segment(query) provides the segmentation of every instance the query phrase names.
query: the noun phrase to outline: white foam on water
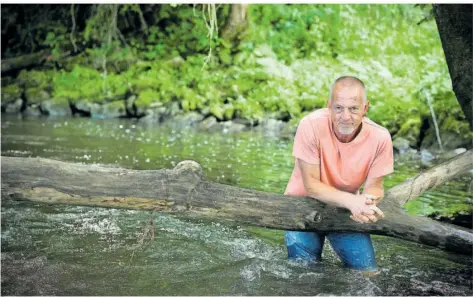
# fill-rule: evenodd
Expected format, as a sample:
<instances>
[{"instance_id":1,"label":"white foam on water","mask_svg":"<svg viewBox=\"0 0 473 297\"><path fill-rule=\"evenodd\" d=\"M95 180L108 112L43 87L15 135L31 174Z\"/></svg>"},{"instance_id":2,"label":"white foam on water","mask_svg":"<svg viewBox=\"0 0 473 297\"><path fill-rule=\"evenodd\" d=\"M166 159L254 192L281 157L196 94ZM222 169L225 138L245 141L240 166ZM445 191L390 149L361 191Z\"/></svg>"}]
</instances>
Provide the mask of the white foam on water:
<instances>
[{"instance_id":1,"label":"white foam on water","mask_svg":"<svg viewBox=\"0 0 473 297\"><path fill-rule=\"evenodd\" d=\"M308 278L312 280L313 279L317 279L323 277L324 275L323 273L307 272L308 273L303 273L298 276L299 279L304 279Z\"/></svg>"},{"instance_id":2,"label":"white foam on water","mask_svg":"<svg viewBox=\"0 0 473 297\"><path fill-rule=\"evenodd\" d=\"M160 230L184 236L195 240L199 240L206 243L229 249L231 255L236 261L249 258L254 259L270 260L281 257L282 249L266 243L260 239L251 237L245 230L240 228L234 229L219 223L205 224L182 221L176 218L165 216L160 216L157 220L157 226L166 226L160 228Z\"/></svg>"},{"instance_id":3,"label":"white foam on water","mask_svg":"<svg viewBox=\"0 0 473 297\"><path fill-rule=\"evenodd\" d=\"M267 262L267 268L268 269L264 270L270 273L280 279L288 279L290 278L292 274L290 269L286 266L281 265L274 262Z\"/></svg>"},{"instance_id":4,"label":"white foam on water","mask_svg":"<svg viewBox=\"0 0 473 297\"><path fill-rule=\"evenodd\" d=\"M75 231L86 233L94 232L101 234L119 234L121 230L119 226L117 225L116 221L105 218L101 219L93 218L82 218L77 222L81 225L77 228L75 228Z\"/></svg>"},{"instance_id":5,"label":"white foam on water","mask_svg":"<svg viewBox=\"0 0 473 297\"><path fill-rule=\"evenodd\" d=\"M278 279L289 279L293 273L291 268L287 265L286 261L279 262L274 260L286 258L282 246L275 246L267 243L261 239L252 237L246 230L240 227L234 228L230 228L223 224L217 223L206 224L183 221L173 217L161 216L157 218L158 230L180 235L195 240L201 241L211 246L215 246L219 249L227 250L231 257L231 261L236 262L248 259L252 259L251 264L247 265L240 270L240 277L245 281L255 281L261 278L262 272L271 275Z\"/></svg>"},{"instance_id":6,"label":"white foam on water","mask_svg":"<svg viewBox=\"0 0 473 297\"><path fill-rule=\"evenodd\" d=\"M27 151L13 150L7 150L6 153L8 154L12 154L17 156L30 155L33 153L31 151Z\"/></svg>"},{"instance_id":7,"label":"white foam on water","mask_svg":"<svg viewBox=\"0 0 473 297\"><path fill-rule=\"evenodd\" d=\"M252 263L242 268L240 272L240 277L244 280L250 282L255 280L260 279L261 275L261 267Z\"/></svg>"}]
</instances>

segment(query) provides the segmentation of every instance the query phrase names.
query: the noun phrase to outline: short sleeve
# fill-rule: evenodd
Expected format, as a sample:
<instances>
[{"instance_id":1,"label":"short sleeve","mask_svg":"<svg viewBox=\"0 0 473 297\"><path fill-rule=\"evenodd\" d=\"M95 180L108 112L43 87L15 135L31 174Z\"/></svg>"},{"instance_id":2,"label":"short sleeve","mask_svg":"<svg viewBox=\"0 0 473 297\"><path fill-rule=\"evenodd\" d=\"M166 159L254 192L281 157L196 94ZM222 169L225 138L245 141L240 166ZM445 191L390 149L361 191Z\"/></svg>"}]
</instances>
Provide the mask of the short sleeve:
<instances>
[{"instance_id":1,"label":"short sleeve","mask_svg":"<svg viewBox=\"0 0 473 297\"><path fill-rule=\"evenodd\" d=\"M306 162L310 164L320 164L319 143L316 132L309 119L310 118L305 117L301 121L298 126L294 140L293 151L293 156Z\"/></svg>"},{"instance_id":2,"label":"short sleeve","mask_svg":"<svg viewBox=\"0 0 473 297\"><path fill-rule=\"evenodd\" d=\"M393 166L393 147L391 137L389 133L390 132L386 132L387 135L383 137L378 146L377 152L368 174L368 178L375 178L387 175L394 171Z\"/></svg>"}]
</instances>

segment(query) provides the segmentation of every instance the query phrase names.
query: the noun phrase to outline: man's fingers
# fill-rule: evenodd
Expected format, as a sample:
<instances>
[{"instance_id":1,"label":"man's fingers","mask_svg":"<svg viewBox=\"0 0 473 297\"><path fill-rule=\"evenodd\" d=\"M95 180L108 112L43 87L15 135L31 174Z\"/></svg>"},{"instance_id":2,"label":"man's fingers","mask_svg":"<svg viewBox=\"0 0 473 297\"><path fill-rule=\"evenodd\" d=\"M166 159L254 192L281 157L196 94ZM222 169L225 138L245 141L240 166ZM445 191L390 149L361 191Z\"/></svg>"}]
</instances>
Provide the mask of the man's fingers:
<instances>
[{"instance_id":1,"label":"man's fingers","mask_svg":"<svg viewBox=\"0 0 473 297\"><path fill-rule=\"evenodd\" d=\"M385 216L382 210L376 206L375 205L371 205L369 208L372 210L378 215L383 218L385 217Z\"/></svg>"},{"instance_id":2,"label":"man's fingers","mask_svg":"<svg viewBox=\"0 0 473 297\"><path fill-rule=\"evenodd\" d=\"M381 201L382 197L378 197L373 195L368 194L364 194L362 195L366 197L365 202L367 205L375 205Z\"/></svg>"},{"instance_id":3,"label":"man's fingers","mask_svg":"<svg viewBox=\"0 0 473 297\"><path fill-rule=\"evenodd\" d=\"M369 223L373 223L377 221L378 219L374 214L370 214L362 213L364 214L360 214L359 217L359 218L364 221L362 222Z\"/></svg>"},{"instance_id":4,"label":"man's fingers","mask_svg":"<svg viewBox=\"0 0 473 297\"><path fill-rule=\"evenodd\" d=\"M353 215L351 215L350 218L355 221L362 224L365 223L357 217Z\"/></svg>"},{"instance_id":5,"label":"man's fingers","mask_svg":"<svg viewBox=\"0 0 473 297\"><path fill-rule=\"evenodd\" d=\"M366 215L362 214L357 214L356 217L361 221L364 223L366 223L370 222L370 220Z\"/></svg>"}]
</instances>

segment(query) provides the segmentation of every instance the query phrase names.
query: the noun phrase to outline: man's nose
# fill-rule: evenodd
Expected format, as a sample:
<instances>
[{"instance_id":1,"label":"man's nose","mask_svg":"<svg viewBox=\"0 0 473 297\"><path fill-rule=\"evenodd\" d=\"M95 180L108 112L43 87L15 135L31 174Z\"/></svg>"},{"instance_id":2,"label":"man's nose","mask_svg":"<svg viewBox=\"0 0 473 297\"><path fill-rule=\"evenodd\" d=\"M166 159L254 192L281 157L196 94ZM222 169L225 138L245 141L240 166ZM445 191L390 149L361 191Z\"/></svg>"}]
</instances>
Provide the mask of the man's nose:
<instances>
[{"instance_id":1,"label":"man's nose","mask_svg":"<svg viewBox=\"0 0 473 297\"><path fill-rule=\"evenodd\" d=\"M345 120L349 120L350 118L350 113L348 109L346 107L343 111L342 115L342 119Z\"/></svg>"}]
</instances>

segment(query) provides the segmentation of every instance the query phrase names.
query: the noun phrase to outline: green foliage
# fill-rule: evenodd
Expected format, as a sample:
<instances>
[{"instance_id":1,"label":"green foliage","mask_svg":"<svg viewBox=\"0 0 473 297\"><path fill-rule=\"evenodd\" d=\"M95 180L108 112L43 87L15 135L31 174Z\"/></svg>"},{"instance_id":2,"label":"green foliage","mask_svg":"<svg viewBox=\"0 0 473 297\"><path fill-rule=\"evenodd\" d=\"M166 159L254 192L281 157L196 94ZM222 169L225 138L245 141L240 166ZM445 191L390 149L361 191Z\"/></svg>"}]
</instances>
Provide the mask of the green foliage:
<instances>
[{"instance_id":1,"label":"green foliage","mask_svg":"<svg viewBox=\"0 0 473 297\"><path fill-rule=\"evenodd\" d=\"M117 96L124 95L128 89L128 87L123 77L116 74L109 74L105 76L100 72L94 69L77 65L76 65L71 72L61 71L56 72L53 79L53 97L58 98L66 98L75 103L78 100L83 100L91 102L102 102L109 98L113 98Z\"/></svg>"},{"instance_id":2,"label":"green foliage","mask_svg":"<svg viewBox=\"0 0 473 297\"><path fill-rule=\"evenodd\" d=\"M66 37L67 29L64 27L57 27L56 30L48 32L44 41L43 45L45 45L51 48L52 50L52 56L55 60L59 60L60 56L61 56L61 52L65 51L65 49L69 41Z\"/></svg>"},{"instance_id":3,"label":"green foliage","mask_svg":"<svg viewBox=\"0 0 473 297\"><path fill-rule=\"evenodd\" d=\"M25 70L22 70L19 74L17 79L27 88L32 87L37 87L41 89L46 89L50 88L50 86L52 78L52 72L48 71L41 71L33 70L29 71Z\"/></svg>"},{"instance_id":4,"label":"green foliage","mask_svg":"<svg viewBox=\"0 0 473 297\"><path fill-rule=\"evenodd\" d=\"M330 86L334 79L342 75L355 75L365 82L370 103L368 117L389 129L390 133L413 140L420 135L420 122L431 117L425 96L431 96L441 130L467 137L472 137L453 92L449 75L435 22L431 20L416 24L425 17L423 11L411 5L320 4L312 5L249 5L249 19L250 25L237 46L214 35L210 41L200 5L161 5L153 13L153 22L148 22L147 35L141 31L137 4L116 5L97 5L92 16L87 19L85 28L77 36L92 44L80 58L73 60L77 65L50 74L31 71L21 72L19 78L30 87L47 88L53 76L53 97L99 102L125 94L127 90L137 94L136 104L145 109L155 103L177 102L184 111L207 111L221 120L240 118L259 120L268 117L282 118L293 123L312 110L326 106ZM43 43L51 48L59 48L69 39L63 37L69 32L59 28L45 31ZM221 31L229 14L230 5L217 5L218 26ZM126 35L126 44L105 24L109 24L115 10L117 13L117 28ZM210 45L214 50L210 63L203 67ZM134 22L134 29L125 25L125 19Z\"/></svg>"},{"instance_id":5,"label":"green foliage","mask_svg":"<svg viewBox=\"0 0 473 297\"><path fill-rule=\"evenodd\" d=\"M37 87L33 87L31 88L27 88L25 92L25 95L29 104L31 103L35 103L37 104L42 102L43 101L51 99L49 94L44 91L43 89Z\"/></svg>"},{"instance_id":6,"label":"green foliage","mask_svg":"<svg viewBox=\"0 0 473 297\"><path fill-rule=\"evenodd\" d=\"M213 37L210 41L207 35L208 31L202 13L202 5L162 5L157 12L155 18L160 21L156 24L152 24L149 29L145 42L141 43L129 43L133 46L139 47L139 57L145 59L151 60L156 58L160 59L174 57L179 55L184 57L197 54L205 54L209 51L210 43L217 44L219 43L217 35ZM219 28L223 28L224 23L229 12L229 5L219 5L217 8L217 17Z\"/></svg>"},{"instance_id":7,"label":"green foliage","mask_svg":"<svg viewBox=\"0 0 473 297\"><path fill-rule=\"evenodd\" d=\"M152 103L156 102L160 102L160 93L152 89L145 89L138 94L138 97L135 103L137 107L145 107L143 108L149 107Z\"/></svg>"},{"instance_id":8,"label":"green foliage","mask_svg":"<svg viewBox=\"0 0 473 297\"><path fill-rule=\"evenodd\" d=\"M60 71L57 72L53 79L53 98L66 98L73 102L80 100L93 101L100 93L100 75L96 70L76 65L72 72Z\"/></svg>"},{"instance_id":9,"label":"green foliage","mask_svg":"<svg viewBox=\"0 0 473 297\"><path fill-rule=\"evenodd\" d=\"M9 98L19 98L22 92L22 90L18 85L14 84L9 84L11 85L4 86L3 85L1 89L2 99L4 99L6 95Z\"/></svg>"}]
</instances>

